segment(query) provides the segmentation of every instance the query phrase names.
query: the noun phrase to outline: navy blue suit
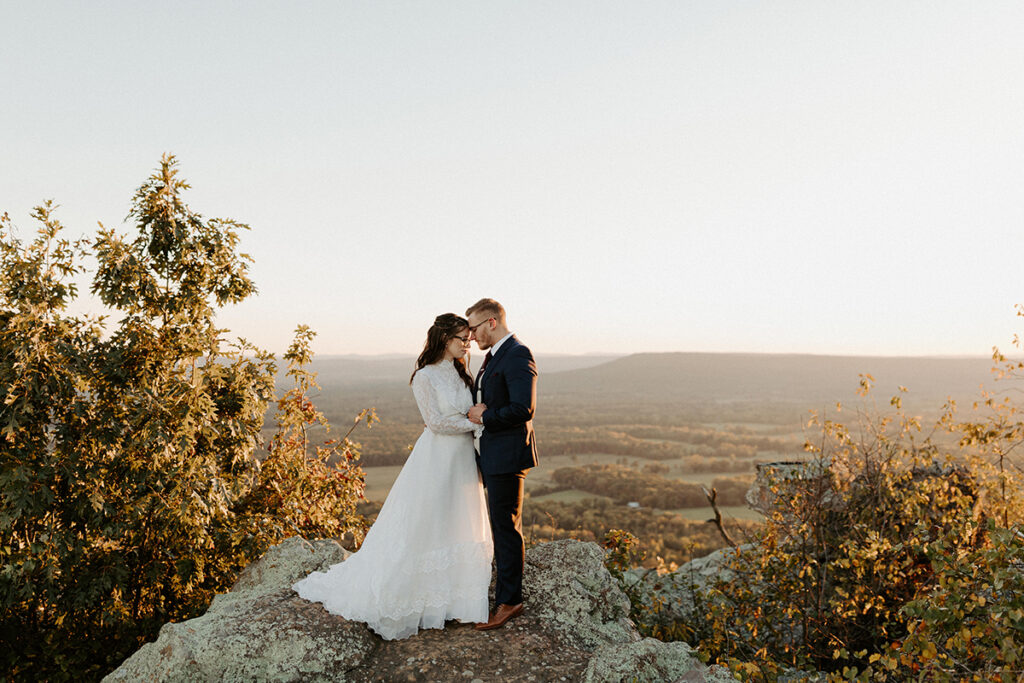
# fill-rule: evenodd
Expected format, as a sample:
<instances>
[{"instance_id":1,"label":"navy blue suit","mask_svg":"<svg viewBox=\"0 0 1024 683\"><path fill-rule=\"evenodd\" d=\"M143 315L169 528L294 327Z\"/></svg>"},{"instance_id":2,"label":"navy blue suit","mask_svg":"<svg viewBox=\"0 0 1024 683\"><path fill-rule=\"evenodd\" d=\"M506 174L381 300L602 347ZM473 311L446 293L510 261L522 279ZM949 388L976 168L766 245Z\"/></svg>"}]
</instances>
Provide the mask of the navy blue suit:
<instances>
[{"instance_id":1,"label":"navy blue suit","mask_svg":"<svg viewBox=\"0 0 1024 683\"><path fill-rule=\"evenodd\" d=\"M522 581L525 553L522 531L522 507L525 472L538 464L536 445L532 422L536 404L536 366L530 350L513 335L504 341L476 379L474 394L480 391L480 400L488 407L481 417L484 427L477 459L487 492L490 521L494 540L496 569L495 604L515 605L522 602Z\"/></svg>"}]
</instances>

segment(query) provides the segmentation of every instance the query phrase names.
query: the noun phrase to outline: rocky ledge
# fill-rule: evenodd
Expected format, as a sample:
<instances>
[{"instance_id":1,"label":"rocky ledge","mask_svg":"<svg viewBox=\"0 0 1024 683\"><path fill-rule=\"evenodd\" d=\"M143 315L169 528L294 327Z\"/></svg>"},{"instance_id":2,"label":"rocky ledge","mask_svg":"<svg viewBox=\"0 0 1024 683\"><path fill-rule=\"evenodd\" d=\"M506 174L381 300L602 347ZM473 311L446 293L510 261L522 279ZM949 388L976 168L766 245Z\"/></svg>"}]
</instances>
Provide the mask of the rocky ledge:
<instances>
[{"instance_id":1,"label":"rocky ledge","mask_svg":"<svg viewBox=\"0 0 1024 683\"><path fill-rule=\"evenodd\" d=\"M603 551L597 544L566 540L542 544L528 551L524 590L526 608L523 615L495 631L483 632L453 621L443 629L422 631L408 640L384 641L365 626L327 613L320 604L305 601L289 588L296 579L345 559L347 553L333 541L310 542L295 536L272 548L258 561L249 566L228 593L217 596L204 616L163 626L156 641L145 645L104 681L505 681L734 681L726 669L702 665L689 645L642 638L628 616L629 602L603 564Z\"/></svg>"}]
</instances>

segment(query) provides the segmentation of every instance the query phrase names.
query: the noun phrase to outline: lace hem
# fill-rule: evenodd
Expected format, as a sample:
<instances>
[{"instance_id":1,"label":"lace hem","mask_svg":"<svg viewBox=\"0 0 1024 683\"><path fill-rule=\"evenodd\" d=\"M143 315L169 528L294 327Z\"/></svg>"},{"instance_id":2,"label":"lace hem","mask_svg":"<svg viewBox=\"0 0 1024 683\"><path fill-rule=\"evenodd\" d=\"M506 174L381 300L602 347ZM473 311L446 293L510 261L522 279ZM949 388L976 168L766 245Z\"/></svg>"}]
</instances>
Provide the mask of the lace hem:
<instances>
[{"instance_id":1,"label":"lace hem","mask_svg":"<svg viewBox=\"0 0 1024 683\"><path fill-rule=\"evenodd\" d=\"M408 564L388 567L372 567L358 561L359 553L323 572L315 572L292 586L302 598L315 602L321 602L327 611L350 620L362 621L385 639L398 639L414 634L420 628L441 628L446 620L485 621L488 615L488 589L490 581L492 548L490 543L481 542L462 544L412 556Z\"/></svg>"}]
</instances>

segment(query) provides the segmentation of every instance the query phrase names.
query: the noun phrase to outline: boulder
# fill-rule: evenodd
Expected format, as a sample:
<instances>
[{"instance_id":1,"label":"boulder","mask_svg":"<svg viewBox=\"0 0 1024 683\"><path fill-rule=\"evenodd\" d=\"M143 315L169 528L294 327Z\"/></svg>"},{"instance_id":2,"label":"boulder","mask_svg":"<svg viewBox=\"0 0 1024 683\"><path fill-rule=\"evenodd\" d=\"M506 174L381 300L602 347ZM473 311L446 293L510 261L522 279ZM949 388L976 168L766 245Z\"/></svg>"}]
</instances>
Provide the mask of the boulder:
<instances>
[{"instance_id":1,"label":"boulder","mask_svg":"<svg viewBox=\"0 0 1024 683\"><path fill-rule=\"evenodd\" d=\"M296 578L343 560L349 554L333 541L308 542L295 536L270 549L260 561L246 568L230 592L216 596L204 616L178 623L163 625L155 643L146 644L104 681L125 681L344 680L344 672L362 661L375 647L374 639L365 627L350 623L298 597L290 588Z\"/></svg>"},{"instance_id":2,"label":"boulder","mask_svg":"<svg viewBox=\"0 0 1024 683\"><path fill-rule=\"evenodd\" d=\"M821 506L836 506L842 501L834 496L830 482L831 462L813 459L812 461L791 461L764 463L756 465L756 478L744 496L749 508L768 517L774 514L781 514L784 519L793 519L792 501L798 496L807 501L812 501Z\"/></svg>"},{"instance_id":3,"label":"boulder","mask_svg":"<svg viewBox=\"0 0 1024 683\"><path fill-rule=\"evenodd\" d=\"M604 552L598 545L571 540L562 540L538 545L528 552L524 577L524 603L530 607L530 617L566 645L586 650L592 650L602 644L638 641L640 637L635 625L629 620L630 602L604 565Z\"/></svg>"},{"instance_id":4,"label":"boulder","mask_svg":"<svg viewBox=\"0 0 1024 683\"><path fill-rule=\"evenodd\" d=\"M735 576L730 566L738 554L753 548L753 544L745 544L735 548L723 548L682 565L674 572L660 574L654 569L634 569L625 573L623 585L634 593L638 601L657 616L658 620L666 623L676 621L691 621L698 617L696 613L701 604L712 598L709 592L719 580L728 582Z\"/></svg>"},{"instance_id":5,"label":"boulder","mask_svg":"<svg viewBox=\"0 0 1024 683\"><path fill-rule=\"evenodd\" d=\"M146 644L104 681L467 681L614 681L627 680L731 681L725 668L704 666L687 645L641 638L629 616L629 602L603 564L603 551L597 544L566 540L542 544L528 550L524 587L525 613L500 629L480 633L468 625L450 621L444 629L426 630L406 640L384 641L364 625L329 614L318 604L300 599L289 587L301 577L344 559L348 554L332 541L309 542L295 536L274 547L244 571L230 592L216 597L205 615L184 622L164 625L155 643Z\"/></svg>"},{"instance_id":6,"label":"boulder","mask_svg":"<svg viewBox=\"0 0 1024 683\"><path fill-rule=\"evenodd\" d=\"M672 681L678 683L735 683L735 677L724 667L706 667L701 663L692 647L682 642L663 642L650 637L637 642L602 646L595 651L589 662L582 680L586 683L599 683L625 681Z\"/></svg>"}]
</instances>

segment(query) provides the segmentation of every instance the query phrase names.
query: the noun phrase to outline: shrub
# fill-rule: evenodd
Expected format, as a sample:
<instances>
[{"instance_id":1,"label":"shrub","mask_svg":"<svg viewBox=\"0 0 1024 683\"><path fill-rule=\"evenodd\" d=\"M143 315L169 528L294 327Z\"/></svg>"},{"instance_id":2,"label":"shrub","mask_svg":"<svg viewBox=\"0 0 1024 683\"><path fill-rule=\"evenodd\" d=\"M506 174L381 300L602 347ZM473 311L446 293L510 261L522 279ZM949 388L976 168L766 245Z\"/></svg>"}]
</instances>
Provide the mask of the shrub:
<instances>
[{"instance_id":1,"label":"shrub","mask_svg":"<svg viewBox=\"0 0 1024 683\"><path fill-rule=\"evenodd\" d=\"M0 533L0 664L12 678L31 680L95 679L111 669L168 621L187 618L203 611L214 593L228 588L239 569L285 535L361 533L362 522L352 507L362 488L356 446L343 439L328 449L342 456L340 469L306 457L306 442L296 436L320 418L305 395L314 378L305 373L310 333L302 328L286 358L297 386L279 402L279 431L262 466L256 456L264 415L274 389L275 359L245 342L225 345L215 324L215 309L254 294L246 255L237 253L239 231L247 227L230 220L206 219L190 210L180 197L188 185L177 177L174 158L168 156L135 194L131 212L138 234L130 240L102 227L94 241L68 242L49 202L32 214L42 227L27 246L15 237L7 214L0 223ZM92 254L98 263L90 287L118 318L106 337L103 318L69 316L65 311L77 294L75 278L86 271L80 261Z\"/></svg>"},{"instance_id":2,"label":"shrub","mask_svg":"<svg viewBox=\"0 0 1024 683\"><path fill-rule=\"evenodd\" d=\"M665 579L677 589L682 581L695 601L697 619L673 623L661 614L659 596L644 594L635 582L627 591L642 632L667 639L683 638L700 647L702 658L726 664L743 680L810 679L874 681L1024 681L1024 490L1015 451L1024 440L1024 410L1003 393L985 393L973 420L957 421L956 405L950 401L929 433L923 433L920 419L903 413L901 396L892 397L890 414L860 413L852 426L814 416L810 424L820 431L820 439L806 444L811 459L761 492L768 518L755 543L735 549L720 580L709 588L680 570ZM994 351L999 380L1020 380L1024 365ZM635 539L609 535L613 567L630 558ZM869 393L872 377L863 376L861 395ZM631 575L617 566L616 575L625 583Z\"/></svg>"},{"instance_id":3,"label":"shrub","mask_svg":"<svg viewBox=\"0 0 1024 683\"><path fill-rule=\"evenodd\" d=\"M920 424L900 412L896 398L897 414L874 419L862 415L856 430L834 421L814 419L823 434L819 443L806 445L812 456L798 477L776 481L771 493L775 501L758 542L736 554L730 568L736 575L712 590L706 602L706 620L697 627L696 640L713 659L732 663L737 671L752 679L771 678L785 667L810 668L823 671L862 672L884 655L892 642L902 642L910 634L907 606L935 585L936 573L928 559L941 548L954 553L973 553L985 540L980 532L981 489L975 474L939 450L930 436L920 439Z\"/></svg>"}]
</instances>

